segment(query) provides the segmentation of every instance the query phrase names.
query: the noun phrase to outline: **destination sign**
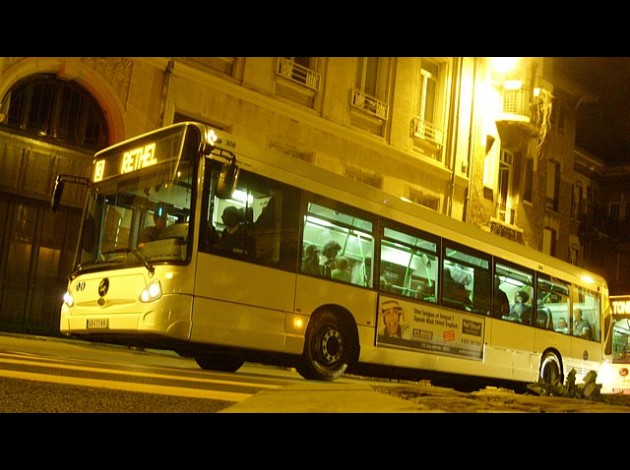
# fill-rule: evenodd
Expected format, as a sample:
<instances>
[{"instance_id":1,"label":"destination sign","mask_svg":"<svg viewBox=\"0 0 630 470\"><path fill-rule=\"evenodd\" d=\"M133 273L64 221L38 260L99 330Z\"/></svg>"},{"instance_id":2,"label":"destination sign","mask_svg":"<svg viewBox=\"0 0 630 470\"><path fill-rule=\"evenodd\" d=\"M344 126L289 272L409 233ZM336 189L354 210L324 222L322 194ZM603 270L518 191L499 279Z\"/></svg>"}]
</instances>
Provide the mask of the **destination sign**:
<instances>
[{"instance_id":1,"label":"destination sign","mask_svg":"<svg viewBox=\"0 0 630 470\"><path fill-rule=\"evenodd\" d=\"M127 173L156 164L157 160L155 154L156 145L154 142L147 145L125 152L124 153L120 173Z\"/></svg>"},{"instance_id":2,"label":"destination sign","mask_svg":"<svg viewBox=\"0 0 630 470\"><path fill-rule=\"evenodd\" d=\"M611 300L612 312L614 314L630 314L630 296L616 296L618 297L611 296L610 299Z\"/></svg>"},{"instance_id":3,"label":"destination sign","mask_svg":"<svg viewBox=\"0 0 630 470\"><path fill-rule=\"evenodd\" d=\"M103 181L116 176L132 173L161 164L180 160L184 147L184 138L186 134L186 127L174 127L176 128L165 129L145 135L121 145L115 146L97 153L94 161L93 176L93 182Z\"/></svg>"}]
</instances>

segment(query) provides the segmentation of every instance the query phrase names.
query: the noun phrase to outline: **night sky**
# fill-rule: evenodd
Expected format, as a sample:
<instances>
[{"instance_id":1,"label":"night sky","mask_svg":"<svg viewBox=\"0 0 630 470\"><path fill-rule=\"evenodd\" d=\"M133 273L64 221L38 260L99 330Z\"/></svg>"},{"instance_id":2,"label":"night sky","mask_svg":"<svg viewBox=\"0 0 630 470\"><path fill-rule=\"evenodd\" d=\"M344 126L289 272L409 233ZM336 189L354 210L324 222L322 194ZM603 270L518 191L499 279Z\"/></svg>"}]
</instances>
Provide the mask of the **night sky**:
<instances>
[{"instance_id":1,"label":"night sky","mask_svg":"<svg viewBox=\"0 0 630 470\"><path fill-rule=\"evenodd\" d=\"M630 162L630 57L563 57L556 65L556 71L560 72L588 89L599 98L598 102L580 104L577 115L576 144L590 153L610 163Z\"/></svg>"}]
</instances>

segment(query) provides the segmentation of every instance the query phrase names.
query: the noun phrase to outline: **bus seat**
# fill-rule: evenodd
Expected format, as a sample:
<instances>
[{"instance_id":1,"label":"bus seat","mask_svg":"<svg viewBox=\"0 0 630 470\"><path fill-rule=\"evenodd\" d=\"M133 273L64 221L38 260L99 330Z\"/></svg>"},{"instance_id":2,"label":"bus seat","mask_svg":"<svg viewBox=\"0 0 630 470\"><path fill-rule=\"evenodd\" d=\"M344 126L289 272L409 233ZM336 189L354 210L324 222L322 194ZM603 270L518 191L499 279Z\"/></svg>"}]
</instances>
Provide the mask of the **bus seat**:
<instances>
[{"instance_id":1,"label":"bus seat","mask_svg":"<svg viewBox=\"0 0 630 470\"><path fill-rule=\"evenodd\" d=\"M549 329L553 329L552 313L548 308L544 307L540 307L537 311L537 315L536 319L537 325L540 328Z\"/></svg>"}]
</instances>

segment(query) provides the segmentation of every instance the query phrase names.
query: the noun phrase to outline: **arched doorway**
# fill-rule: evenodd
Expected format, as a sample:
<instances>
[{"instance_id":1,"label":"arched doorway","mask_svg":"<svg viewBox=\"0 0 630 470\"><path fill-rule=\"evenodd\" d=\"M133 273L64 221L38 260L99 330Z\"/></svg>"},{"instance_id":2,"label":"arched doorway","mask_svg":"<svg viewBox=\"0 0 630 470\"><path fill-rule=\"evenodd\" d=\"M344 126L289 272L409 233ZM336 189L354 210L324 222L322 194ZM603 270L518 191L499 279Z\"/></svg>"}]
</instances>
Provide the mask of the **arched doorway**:
<instances>
[{"instance_id":1,"label":"arched doorway","mask_svg":"<svg viewBox=\"0 0 630 470\"><path fill-rule=\"evenodd\" d=\"M77 188L70 204L53 213L49 209L49 195L57 172L89 175L90 162L95 151L107 145L107 123L102 112L91 95L77 83L60 79L50 74L38 74L23 79L16 83L2 100L0 107L0 173L4 176L0 180L0 258L0 330L53 336L58 334L59 310L73 259L85 190Z\"/></svg>"}]
</instances>

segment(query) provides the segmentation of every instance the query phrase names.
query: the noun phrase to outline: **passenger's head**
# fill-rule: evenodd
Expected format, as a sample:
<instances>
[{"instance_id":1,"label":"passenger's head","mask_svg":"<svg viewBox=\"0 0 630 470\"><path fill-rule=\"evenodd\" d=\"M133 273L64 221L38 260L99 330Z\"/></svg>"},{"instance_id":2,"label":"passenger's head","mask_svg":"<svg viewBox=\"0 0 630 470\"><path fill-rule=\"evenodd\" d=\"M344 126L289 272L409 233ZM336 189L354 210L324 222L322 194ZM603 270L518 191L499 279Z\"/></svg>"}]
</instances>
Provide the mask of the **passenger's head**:
<instances>
[{"instance_id":1,"label":"passenger's head","mask_svg":"<svg viewBox=\"0 0 630 470\"><path fill-rule=\"evenodd\" d=\"M529 295L524 291L517 291L515 294L515 300L518 301L520 297L520 300L523 302L521 303L526 303L529 299Z\"/></svg>"},{"instance_id":2,"label":"passenger's head","mask_svg":"<svg viewBox=\"0 0 630 470\"><path fill-rule=\"evenodd\" d=\"M222 220L225 225L229 227L233 227L237 225L242 222L243 216L242 212L238 208L234 206L227 206L224 210L222 214Z\"/></svg>"},{"instance_id":3,"label":"passenger's head","mask_svg":"<svg viewBox=\"0 0 630 470\"><path fill-rule=\"evenodd\" d=\"M582 310L580 308L576 308L574 311L574 315L576 320L581 320L582 318Z\"/></svg>"},{"instance_id":4,"label":"passenger's head","mask_svg":"<svg viewBox=\"0 0 630 470\"><path fill-rule=\"evenodd\" d=\"M344 270L348 268L350 264L350 263L347 257L342 256L338 258L337 263L337 267L340 269Z\"/></svg>"},{"instance_id":5,"label":"passenger's head","mask_svg":"<svg viewBox=\"0 0 630 470\"><path fill-rule=\"evenodd\" d=\"M319 253L319 251L318 247L314 244L309 244L305 249L305 258L313 258L318 257Z\"/></svg>"},{"instance_id":6,"label":"passenger's head","mask_svg":"<svg viewBox=\"0 0 630 470\"><path fill-rule=\"evenodd\" d=\"M324 255L326 258L333 259L335 258L341 249L341 246L335 241L331 240L325 244L322 251Z\"/></svg>"},{"instance_id":7,"label":"passenger's head","mask_svg":"<svg viewBox=\"0 0 630 470\"><path fill-rule=\"evenodd\" d=\"M163 227L165 226L168 219L168 214L166 206L162 205L159 205L155 210L153 214L153 216L154 222L156 227Z\"/></svg>"}]
</instances>

